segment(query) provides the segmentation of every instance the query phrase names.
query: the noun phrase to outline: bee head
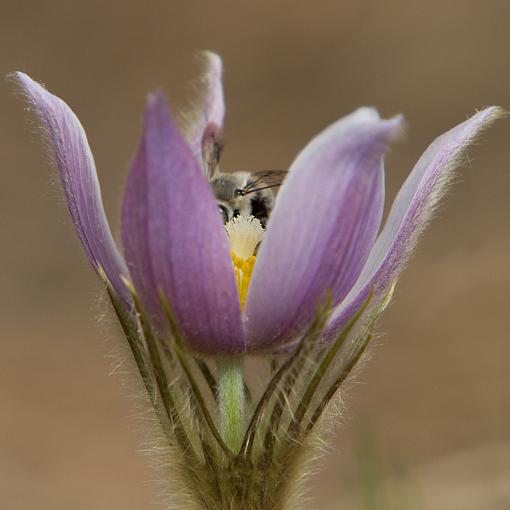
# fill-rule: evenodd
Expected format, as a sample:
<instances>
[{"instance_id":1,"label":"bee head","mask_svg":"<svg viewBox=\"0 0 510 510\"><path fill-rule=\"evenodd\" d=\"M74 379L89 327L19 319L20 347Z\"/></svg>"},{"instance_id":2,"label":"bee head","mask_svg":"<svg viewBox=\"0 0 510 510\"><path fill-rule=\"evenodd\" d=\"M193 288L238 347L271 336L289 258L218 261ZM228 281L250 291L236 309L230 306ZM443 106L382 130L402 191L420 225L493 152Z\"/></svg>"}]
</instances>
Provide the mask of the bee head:
<instances>
[{"instance_id":1,"label":"bee head","mask_svg":"<svg viewBox=\"0 0 510 510\"><path fill-rule=\"evenodd\" d=\"M217 175L210 180L211 186L215 195L219 211L222 218L225 223L229 221L234 217L240 214L244 214L249 215L249 201L244 200L244 190L246 179L244 173L237 172L230 174L221 174Z\"/></svg>"},{"instance_id":2,"label":"bee head","mask_svg":"<svg viewBox=\"0 0 510 510\"><path fill-rule=\"evenodd\" d=\"M223 201L218 201L217 204L219 213L222 218L224 223L226 223L239 214L240 211L238 209L234 209L231 204L228 203Z\"/></svg>"}]
</instances>

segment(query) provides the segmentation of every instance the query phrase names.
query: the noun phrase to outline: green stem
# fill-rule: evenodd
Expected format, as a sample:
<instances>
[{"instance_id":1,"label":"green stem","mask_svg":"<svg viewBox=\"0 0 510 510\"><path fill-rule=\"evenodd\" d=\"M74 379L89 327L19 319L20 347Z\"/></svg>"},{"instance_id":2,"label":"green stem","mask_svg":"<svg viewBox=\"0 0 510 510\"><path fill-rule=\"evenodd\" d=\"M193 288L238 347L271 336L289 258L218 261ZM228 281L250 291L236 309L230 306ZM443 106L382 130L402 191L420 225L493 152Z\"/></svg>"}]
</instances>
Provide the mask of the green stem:
<instances>
[{"instance_id":1,"label":"green stem","mask_svg":"<svg viewBox=\"0 0 510 510\"><path fill-rule=\"evenodd\" d=\"M244 435L244 418L245 398L243 372L241 358L232 358L218 361L218 393L220 417L220 428L222 437L228 447L235 453L239 451Z\"/></svg>"}]
</instances>

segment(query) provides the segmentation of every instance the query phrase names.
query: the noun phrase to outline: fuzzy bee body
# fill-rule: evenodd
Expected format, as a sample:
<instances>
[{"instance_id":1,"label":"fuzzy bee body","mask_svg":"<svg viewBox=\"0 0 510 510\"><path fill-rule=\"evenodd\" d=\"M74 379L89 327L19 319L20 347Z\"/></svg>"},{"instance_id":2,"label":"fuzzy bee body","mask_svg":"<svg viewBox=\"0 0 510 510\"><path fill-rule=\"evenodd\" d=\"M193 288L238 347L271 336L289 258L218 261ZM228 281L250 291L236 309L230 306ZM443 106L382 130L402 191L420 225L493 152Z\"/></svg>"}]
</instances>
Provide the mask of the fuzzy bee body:
<instances>
[{"instance_id":1,"label":"fuzzy bee body","mask_svg":"<svg viewBox=\"0 0 510 510\"><path fill-rule=\"evenodd\" d=\"M229 221L234 217L240 215L247 216L251 215L258 219L265 228L274 205L278 189L286 175L286 171L277 170L263 171L258 172L238 171L230 173L224 173L219 170L219 162L224 145L215 138L211 137L205 141L202 150L202 163L205 174L209 181L215 195L220 213L225 223Z\"/></svg>"},{"instance_id":2,"label":"fuzzy bee body","mask_svg":"<svg viewBox=\"0 0 510 510\"><path fill-rule=\"evenodd\" d=\"M210 183L216 197L219 210L225 223L237 215L252 216L260 220L264 228L274 207L277 191L286 173L282 171L269 171L252 173L244 171L239 171L231 173L224 173L216 171L210 179Z\"/></svg>"}]
</instances>

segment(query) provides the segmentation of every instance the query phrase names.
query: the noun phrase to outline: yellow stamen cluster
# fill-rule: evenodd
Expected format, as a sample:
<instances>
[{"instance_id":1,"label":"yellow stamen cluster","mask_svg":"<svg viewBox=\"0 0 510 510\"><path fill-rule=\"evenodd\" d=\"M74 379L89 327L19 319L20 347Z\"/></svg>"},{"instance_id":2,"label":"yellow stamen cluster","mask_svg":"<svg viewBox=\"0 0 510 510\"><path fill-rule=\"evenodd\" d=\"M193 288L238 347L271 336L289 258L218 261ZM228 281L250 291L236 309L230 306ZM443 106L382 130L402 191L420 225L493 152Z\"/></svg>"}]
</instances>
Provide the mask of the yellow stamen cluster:
<instances>
[{"instance_id":1,"label":"yellow stamen cluster","mask_svg":"<svg viewBox=\"0 0 510 510\"><path fill-rule=\"evenodd\" d=\"M244 311L249 285L256 259L255 252L264 235L264 230L259 220L251 216L237 216L228 222L225 226L229 241L241 306Z\"/></svg>"}]
</instances>

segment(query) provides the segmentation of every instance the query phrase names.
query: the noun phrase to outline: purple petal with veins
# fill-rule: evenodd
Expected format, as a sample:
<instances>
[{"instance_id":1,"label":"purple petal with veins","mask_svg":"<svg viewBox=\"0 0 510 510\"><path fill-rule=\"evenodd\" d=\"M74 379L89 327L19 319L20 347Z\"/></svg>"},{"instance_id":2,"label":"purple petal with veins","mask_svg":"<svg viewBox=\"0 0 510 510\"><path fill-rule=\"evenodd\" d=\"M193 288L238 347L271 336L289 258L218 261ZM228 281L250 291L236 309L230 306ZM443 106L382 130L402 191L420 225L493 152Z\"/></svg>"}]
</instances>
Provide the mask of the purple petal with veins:
<instances>
[{"instance_id":1,"label":"purple petal with veins","mask_svg":"<svg viewBox=\"0 0 510 510\"><path fill-rule=\"evenodd\" d=\"M374 289L376 298L382 298L401 271L415 246L418 238L428 224L435 208L444 194L462 154L480 131L487 126L501 114L497 107L490 107L476 114L468 120L442 135L431 144L419 160L400 190L393 204L384 228L374 246L358 280L344 301L334 313L325 333L325 339L330 339L342 329L368 296L370 289Z\"/></svg>"},{"instance_id":2,"label":"purple petal with veins","mask_svg":"<svg viewBox=\"0 0 510 510\"><path fill-rule=\"evenodd\" d=\"M127 179L122 204L121 229L124 253L134 287L141 300L145 310L154 320L158 330L165 331L168 325L159 295L151 260L149 240L148 194L149 188L147 169L149 158L145 136L142 136Z\"/></svg>"},{"instance_id":3,"label":"purple petal with veins","mask_svg":"<svg viewBox=\"0 0 510 510\"><path fill-rule=\"evenodd\" d=\"M245 345L242 328L240 304L227 239L211 188L201 172L189 147L173 123L161 92L148 98L141 149L131 170L125 197L123 236L129 265L140 265L138 277L147 292L156 284L166 297L189 348L206 353L235 353L244 351ZM149 251L149 261L142 261ZM136 225L131 232L128 225Z\"/></svg>"},{"instance_id":4,"label":"purple petal with veins","mask_svg":"<svg viewBox=\"0 0 510 510\"><path fill-rule=\"evenodd\" d=\"M375 110L364 108L335 123L315 138L301 153L293 164L279 194L254 270L246 302L245 325L249 349L274 348L295 338L315 314L327 291L331 291L333 303L341 301L357 279L367 258L380 226L384 197L384 172L382 160L388 144L399 130L401 119L381 120Z\"/></svg>"},{"instance_id":5,"label":"purple petal with veins","mask_svg":"<svg viewBox=\"0 0 510 510\"><path fill-rule=\"evenodd\" d=\"M94 160L83 128L76 116L66 103L46 90L24 73L18 72L13 75L37 115L45 132L63 187L66 200L76 232L91 263L96 271L103 270L113 287L126 303L130 303L130 296L120 277L129 275L126 266L114 240L104 210Z\"/></svg>"}]
</instances>

